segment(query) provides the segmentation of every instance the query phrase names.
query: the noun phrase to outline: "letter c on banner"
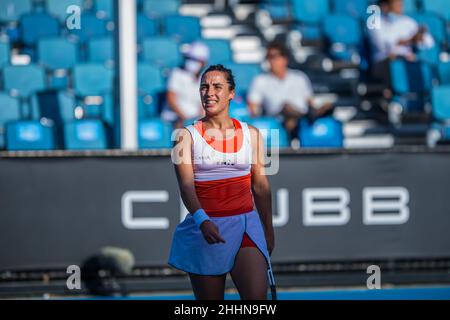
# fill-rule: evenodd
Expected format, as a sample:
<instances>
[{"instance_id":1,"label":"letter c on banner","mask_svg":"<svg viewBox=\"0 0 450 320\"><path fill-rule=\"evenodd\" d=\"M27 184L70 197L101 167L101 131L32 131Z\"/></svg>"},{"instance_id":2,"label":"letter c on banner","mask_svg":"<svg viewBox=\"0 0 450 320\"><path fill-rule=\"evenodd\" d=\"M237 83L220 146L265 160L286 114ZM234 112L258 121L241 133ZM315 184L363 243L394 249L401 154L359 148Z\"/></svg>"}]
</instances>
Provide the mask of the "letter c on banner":
<instances>
[{"instance_id":1,"label":"letter c on banner","mask_svg":"<svg viewBox=\"0 0 450 320\"><path fill-rule=\"evenodd\" d=\"M121 213L122 223L126 229L169 229L169 219L164 217L158 217L136 218L133 217L133 202L168 202L169 198L168 192L164 190L160 190L156 191L128 191L123 194L121 204Z\"/></svg>"}]
</instances>

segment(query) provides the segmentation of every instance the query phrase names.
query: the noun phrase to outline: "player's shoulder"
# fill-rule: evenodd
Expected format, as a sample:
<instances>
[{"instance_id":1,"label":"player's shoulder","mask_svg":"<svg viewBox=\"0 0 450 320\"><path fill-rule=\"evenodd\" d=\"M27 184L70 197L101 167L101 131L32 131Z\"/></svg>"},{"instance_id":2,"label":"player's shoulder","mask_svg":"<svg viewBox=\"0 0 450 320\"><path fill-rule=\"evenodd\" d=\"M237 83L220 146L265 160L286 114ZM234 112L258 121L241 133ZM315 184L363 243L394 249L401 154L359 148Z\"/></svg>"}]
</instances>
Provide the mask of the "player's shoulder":
<instances>
[{"instance_id":1,"label":"player's shoulder","mask_svg":"<svg viewBox=\"0 0 450 320\"><path fill-rule=\"evenodd\" d=\"M175 141L181 142L182 141L193 141L192 134L188 127L190 126L186 126L186 127L179 128L174 131L175 137Z\"/></svg>"},{"instance_id":2,"label":"player's shoulder","mask_svg":"<svg viewBox=\"0 0 450 320\"><path fill-rule=\"evenodd\" d=\"M256 137L260 135L260 133L259 129L254 126L250 124L246 123L247 126L249 130L250 134L252 137Z\"/></svg>"},{"instance_id":3,"label":"player's shoulder","mask_svg":"<svg viewBox=\"0 0 450 320\"><path fill-rule=\"evenodd\" d=\"M248 127L250 131L258 131L258 129L254 126L246 122L242 122L240 123L245 123Z\"/></svg>"}]
</instances>

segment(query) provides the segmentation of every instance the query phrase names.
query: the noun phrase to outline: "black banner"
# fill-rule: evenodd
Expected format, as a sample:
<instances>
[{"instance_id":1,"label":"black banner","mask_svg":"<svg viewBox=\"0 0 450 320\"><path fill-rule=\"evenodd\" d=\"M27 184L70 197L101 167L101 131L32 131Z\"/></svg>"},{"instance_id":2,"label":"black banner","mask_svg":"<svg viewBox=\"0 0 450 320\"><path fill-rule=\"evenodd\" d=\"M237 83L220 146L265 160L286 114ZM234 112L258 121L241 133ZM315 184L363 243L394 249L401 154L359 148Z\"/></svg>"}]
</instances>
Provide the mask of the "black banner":
<instances>
[{"instance_id":1,"label":"black banner","mask_svg":"<svg viewBox=\"0 0 450 320\"><path fill-rule=\"evenodd\" d=\"M328 154L285 154L280 156L278 173L269 177L273 195L276 246L272 256L273 262L347 261L367 259L436 258L450 257L450 153L362 152ZM161 266L166 264L173 231L185 214L180 197L170 156L74 157L4 157L0 162L0 270L43 268L64 268L72 264L78 264L104 246L110 245L130 249L136 257L136 266Z\"/></svg>"}]
</instances>

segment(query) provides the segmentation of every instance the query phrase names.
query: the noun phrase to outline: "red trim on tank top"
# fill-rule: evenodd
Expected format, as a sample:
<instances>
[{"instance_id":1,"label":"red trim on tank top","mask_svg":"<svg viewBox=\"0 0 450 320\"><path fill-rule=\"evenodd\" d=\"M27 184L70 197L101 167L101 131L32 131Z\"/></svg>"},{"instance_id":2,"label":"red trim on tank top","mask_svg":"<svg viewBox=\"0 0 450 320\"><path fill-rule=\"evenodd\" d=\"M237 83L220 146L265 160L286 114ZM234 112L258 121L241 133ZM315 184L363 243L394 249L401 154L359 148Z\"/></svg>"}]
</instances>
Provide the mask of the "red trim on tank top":
<instances>
[{"instance_id":1,"label":"red trim on tank top","mask_svg":"<svg viewBox=\"0 0 450 320\"><path fill-rule=\"evenodd\" d=\"M195 128L206 142L215 150L224 153L235 153L239 151L242 147L243 143L243 132L242 127L239 121L233 118L231 118L233 122L235 130L234 136L230 138L222 140L217 140L213 137L211 137L206 134L203 121L199 120L194 126ZM232 140L232 147L230 147L231 142ZM232 151L225 151L230 149Z\"/></svg>"}]
</instances>

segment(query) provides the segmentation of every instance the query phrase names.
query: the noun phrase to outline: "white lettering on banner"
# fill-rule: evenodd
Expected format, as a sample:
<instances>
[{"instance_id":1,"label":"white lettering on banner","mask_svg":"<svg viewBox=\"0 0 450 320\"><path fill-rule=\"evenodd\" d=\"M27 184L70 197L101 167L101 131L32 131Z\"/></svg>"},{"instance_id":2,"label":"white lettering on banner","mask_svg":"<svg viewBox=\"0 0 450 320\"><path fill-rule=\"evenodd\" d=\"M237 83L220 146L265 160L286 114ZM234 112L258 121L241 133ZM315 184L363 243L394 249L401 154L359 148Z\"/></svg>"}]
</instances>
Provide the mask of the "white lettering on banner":
<instances>
[{"instance_id":1,"label":"white lettering on banner","mask_svg":"<svg viewBox=\"0 0 450 320\"><path fill-rule=\"evenodd\" d=\"M363 188L363 223L367 225L386 225L403 224L407 222L410 214L408 205L409 199L409 194L408 190L402 187L392 187L388 188ZM376 213L376 211L382 211L385 213Z\"/></svg>"},{"instance_id":2,"label":"white lettering on banner","mask_svg":"<svg viewBox=\"0 0 450 320\"><path fill-rule=\"evenodd\" d=\"M169 219L165 217L158 217L136 218L133 217L133 202L168 202L169 198L169 193L165 190L160 190L156 191L128 191L123 194L121 202L121 212L122 224L128 229L169 229Z\"/></svg>"},{"instance_id":3,"label":"white lettering on banner","mask_svg":"<svg viewBox=\"0 0 450 320\"><path fill-rule=\"evenodd\" d=\"M288 189L282 188L283 189L279 189L276 193L277 199L277 214L273 216L273 226L276 227L280 227L284 226L288 223L289 217L289 193Z\"/></svg>"},{"instance_id":4,"label":"white lettering on banner","mask_svg":"<svg viewBox=\"0 0 450 320\"><path fill-rule=\"evenodd\" d=\"M306 226L318 226L341 225L347 224L350 219L350 210L348 206L350 202L350 194L345 188L322 188L320 189L305 189L303 192L303 224ZM323 214L323 212L330 212L330 214ZM327 200L319 202L316 200ZM322 213L320 214L314 214L316 213Z\"/></svg>"},{"instance_id":5,"label":"white lettering on banner","mask_svg":"<svg viewBox=\"0 0 450 320\"><path fill-rule=\"evenodd\" d=\"M302 193L302 220L304 226L341 226L347 224L351 219L350 200L350 192L344 188L305 188ZM395 225L404 224L409 220L410 212L408 205L410 197L407 189L403 187L365 187L363 191L363 202L362 206L363 224L368 225ZM157 191L128 191L122 197L122 224L129 229L169 229L169 219L164 217L133 218L133 202L169 202L169 193L165 189ZM288 224L290 215L289 208L289 190L285 188L276 190L276 211L273 216L273 227L282 227ZM184 220L188 212L180 196L179 198L180 222Z\"/></svg>"}]
</instances>

